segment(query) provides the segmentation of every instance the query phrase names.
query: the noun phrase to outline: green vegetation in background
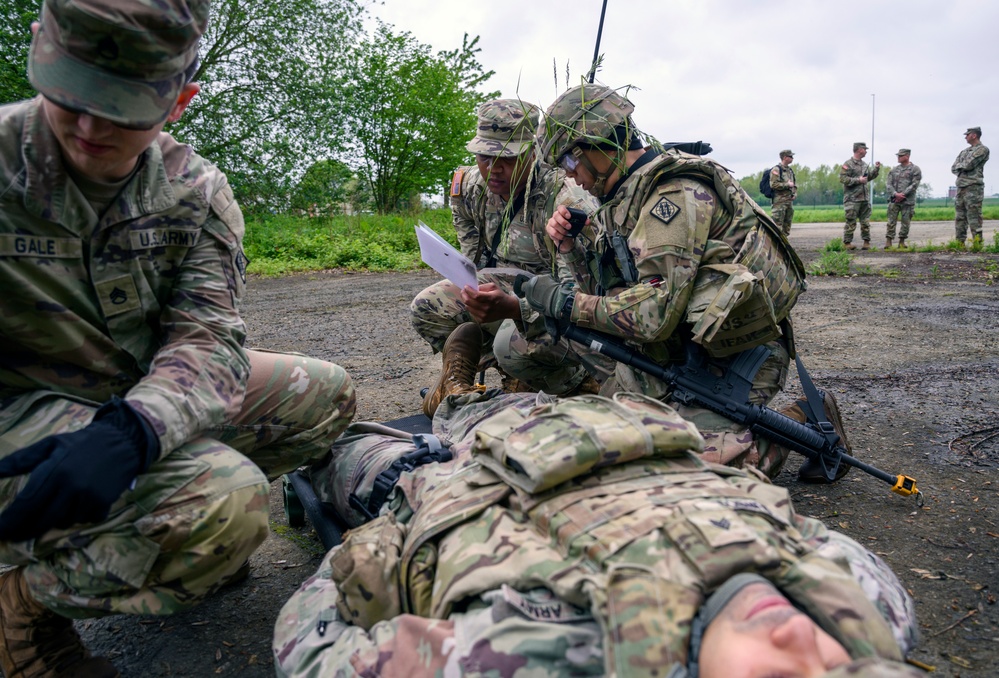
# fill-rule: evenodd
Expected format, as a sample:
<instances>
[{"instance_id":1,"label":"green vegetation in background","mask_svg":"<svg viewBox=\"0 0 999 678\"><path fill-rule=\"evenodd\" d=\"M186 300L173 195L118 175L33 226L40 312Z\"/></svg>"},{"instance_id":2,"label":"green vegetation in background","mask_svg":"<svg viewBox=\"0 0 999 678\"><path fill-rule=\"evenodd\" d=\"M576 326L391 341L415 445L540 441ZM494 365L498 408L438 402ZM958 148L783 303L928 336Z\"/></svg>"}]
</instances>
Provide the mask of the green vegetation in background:
<instances>
[{"instance_id":1,"label":"green vegetation in background","mask_svg":"<svg viewBox=\"0 0 999 678\"><path fill-rule=\"evenodd\" d=\"M796 206L793 218L793 223L833 223L845 221L845 214L842 205L825 205L813 207L800 208ZM953 207L935 206L916 207L912 221L953 221L955 217L955 211ZM987 202L983 207L983 219L999 219L999 201L993 201L992 205ZM887 221L887 206L873 206L871 220L883 222ZM764 206L769 213L770 207Z\"/></svg>"},{"instance_id":2,"label":"green vegetation in background","mask_svg":"<svg viewBox=\"0 0 999 678\"><path fill-rule=\"evenodd\" d=\"M872 269L866 266L859 269L850 269L856 260L855 254L845 249L841 239L837 238L827 242L823 248L819 258L808 267L808 275L848 276L852 274L869 275L873 273ZM999 254L999 232L994 232L991 243L973 242L966 246L954 239L942 245L917 244L904 248L895 248L887 251L904 253L908 252L961 252ZM978 267L987 272L990 277L988 284L992 284L999 271L999 262L984 258L978 262ZM882 277L889 278L899 277L901 272L895 268L888 268L876 273ZM938 266L931 268L931 277L938 278Z\"/></svg>"},{"instance_id":3,"label":"green vegetation in background","mask_svg":"<svg viewBox=\"0 0 999 678\"><path fill-rule=\"evenodd\" d=\"M250 262L249 273L274 276L295 272L335 269L379 271L388 270L411 270L423 266L414 229L418 221L422 221L455 246L457 242L449 208L424 211L414 215L377 215L373 214L311 218L286 215L251 216L247 218L244 248Z\"/></svg>"}]
</instances>

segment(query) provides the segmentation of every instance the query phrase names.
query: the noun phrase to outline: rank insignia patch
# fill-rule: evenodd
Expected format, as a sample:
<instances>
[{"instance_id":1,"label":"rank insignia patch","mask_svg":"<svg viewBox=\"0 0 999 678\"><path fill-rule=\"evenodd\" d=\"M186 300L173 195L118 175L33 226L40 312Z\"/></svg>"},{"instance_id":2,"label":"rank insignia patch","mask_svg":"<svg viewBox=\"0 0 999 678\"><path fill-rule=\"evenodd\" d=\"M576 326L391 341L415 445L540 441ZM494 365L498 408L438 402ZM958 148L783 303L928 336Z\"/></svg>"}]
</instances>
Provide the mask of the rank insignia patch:
<instances>
[{"instance_id":1,"label":"rank insignia patch","mask_svg":"<svg viewBox=\"0 0 999 678\"><path fill-rule=\"evenodd\" d=\"M665 197L661 197L651 210L651 214L663 222L668 224L680 211L680 207Z\"/></svg>"}]
</instances>

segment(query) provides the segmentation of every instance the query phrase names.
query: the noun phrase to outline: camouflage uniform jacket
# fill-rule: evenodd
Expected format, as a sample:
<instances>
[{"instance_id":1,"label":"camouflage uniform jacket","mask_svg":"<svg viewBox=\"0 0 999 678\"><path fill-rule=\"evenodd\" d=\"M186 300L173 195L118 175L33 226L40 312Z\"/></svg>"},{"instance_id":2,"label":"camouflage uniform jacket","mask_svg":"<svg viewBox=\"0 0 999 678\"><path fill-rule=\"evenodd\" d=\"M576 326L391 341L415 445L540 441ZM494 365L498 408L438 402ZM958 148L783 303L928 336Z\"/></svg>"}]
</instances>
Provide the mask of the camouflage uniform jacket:
<instances>
[{"instance_id":1,"label":"camouflage uniform jacket","mask_svg":"<svg viewBox=\"0 0 999 678\"><path fill-rule=\"evenodd\" d=\"M631 402L623 419L612 416L607 399L585 396L533 409L511 407L478 426L471 456L460 446L452 463L425 465L400 479L392 511L350 532L316 576L332 578L338 595L310 602L336 609L292 611L306 625L318 614L329 642L315 636L315 620L292 640L279 622L277 643L279 661L296 651L309 664L292 671L293 676L390 674L395 660L421 675L449 675L439 669L451 647L432 648L416 629L419 618L445 620L424 627L462 635L453 616L481 596L498 590L522 613L518 647L509 635L482 652L508 652L511 666L535 666L544 675L664 676L672 664L686 663L690 621L712 591L738 572L758 571L840 642L853 657L878 656L898 661L901 651L890 626L842 560L817 553L830 537L822 522L795 514L786 490L747 472L703 463L692 450L703 444L696 429L663 404L634 394L618 394L612 403ZM603 666L574 674L561 656L567 638L541 638L528 622L557 620L564 613L563 621L595 619L603 651L591 658ZM548 590L555 598L547 605L534 605L519 592ZM539 647L550 640L553 652L543 652Z\"/></svg>"},{"instance_id":2,"label":"camouflage uniform jacket","mask_svg":"<svg viewBox=\"0 0 999 678\"><path fill-rule=\"evenodd\" d=\"M889 201L897 192L905 195L904 203L908 205L914 205L916 200L916 193L922 178L921 171L918 166L910 162L907 166L898 165L889 172L886 182L886 190Z\"/></svg>"},{"instance_id":3,"label":"camouflage uniform jacket","mask_svg":"<svg viewBox=\"0 0 999 678\"><path fill-rule=\"evenodd\" d=\"M561 205L580 208L591 214L597 210L597 202L562 172L539 164L534 170L523 204L515 214L508 215L508 208L512 209L514 201L509 203L488 191L486 183L476 167L462 167L455 171L450 192L453 221L462 253L480 268L511 267L520 268L536 274L553 272L553 260L544 228L555 207ZM488 263L498 233L499 237L493 264Z\"/></svg>"},{"instance_id":4,"label":"camouflage uniform jacket","mask_svg":"<svg viewBox=\"0 0 999 678\"><path fill-rule=\"evenodd\" d=\"M789 166L785 167L782 162L771 169L770 176L770 185L774 192L774 196L771 203L775 205L793 202L797 195L796 178L793 169Z\"/></svg>"},{"instance_id":5,"label":"camouflage uniform jacket","mask_svg":"<svg viewBox=\"0 0 999 678\"><path fill-rule=\"evenodd\" d=\"M869 202L870 183L879 175L880 168L873 165L869 166L862 160L851 157L841 167L839 174L840 181L844 186L844 203L855 202ZM867 177L869 183L860 183L861 177Z\"/></svg>"},{"instance_id":6,"label":"camouflage uniform jacket","mask_svg":"<svg viewBox=\"0 0 999 678\"><path fill-rule=\"evenodd\" d=\"M0 429L6 418L18 418L35 399L51 393L98 403L120 394L149 419L158 435L164 455L208 427L219 424L240 407L250 366L242 346L246 328L236 308L243 291L246 261L242 251L243 219L223 173L164 132L140 158L139 168L100 218L62 165L60 147L44 120L39 98L0 108L0 285L4 291L0 333Z\"/></svg>"},{"instance_id":7,"label":"camouflage uniform jacket","mask_svg":"<svg viewBox=\"0 0 999 678\"><path fill-rule=\"evenodd\" d=\"M601 210L602 225L592 245L577 237L574 250L562 255L575 276L578 289L571 318L575 323L630 340L659 364L685 358L680 338L690 336L714 355L727 355L772 340L782 334L777 325L787 318L799 294L806 288L804 266L772 219L740 188L725 168L710 160L670 150L631 173ZM634 281L624 271L630 262L622 262L613 247L614 237L623 238L635 270Z\"/></svg>"},{"instance_id":8,"label":"camouflage uniform jacket","mask_svg":"<svg viewBox=\"0 0 999 678\"><path fill-rule=\"evenodd\" d=\"M973 146L969 146L961 151L952 165L951 172L957 176L955 184L959 188L976 185L984 185L984 166L989 158L989 149L980 143Z\"/></svg>"}]
</instances>

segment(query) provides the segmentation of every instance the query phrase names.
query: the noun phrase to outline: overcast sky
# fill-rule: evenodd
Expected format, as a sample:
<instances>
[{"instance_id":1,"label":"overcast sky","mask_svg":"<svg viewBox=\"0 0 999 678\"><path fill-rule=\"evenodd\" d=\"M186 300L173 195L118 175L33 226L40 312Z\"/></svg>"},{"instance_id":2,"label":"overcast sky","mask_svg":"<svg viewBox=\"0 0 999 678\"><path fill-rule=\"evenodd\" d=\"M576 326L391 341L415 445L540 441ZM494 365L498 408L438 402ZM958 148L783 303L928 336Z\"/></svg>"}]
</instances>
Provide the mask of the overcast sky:
<instances>
[{"instance_id":1,"label":"overcast sky","mask_svg":"<svg viewBox=\"0 0 999 678\"><path fill-rule=\"evenodd\" d=\"M853 141L872 142L872 100L874 105L873 159L892 166L898 148L907 147L936 196L943 196L954 181L949 166L965 144L962 134L968 126L982 126L984 143L999 152L999 3L992 0L875 0L869 3L796 0L609 0L600 49L606 60L596 79L612 88L630 85L636 125L662 141L707 140L715 147L712 157L741 177L777 163L780 149L793 148L796 162L806 166L839 165L851 155ZM590 67L602 0L385 0L371 9L374 15L441 51L460 47L463 33L480 36L481 63L497 73L485 84L505 97L518 97L546 108L566 87L566 67L573 87ZM986 194L999 193L999 160L996 156L985 169Z\"/></svg>"}]
</instances>

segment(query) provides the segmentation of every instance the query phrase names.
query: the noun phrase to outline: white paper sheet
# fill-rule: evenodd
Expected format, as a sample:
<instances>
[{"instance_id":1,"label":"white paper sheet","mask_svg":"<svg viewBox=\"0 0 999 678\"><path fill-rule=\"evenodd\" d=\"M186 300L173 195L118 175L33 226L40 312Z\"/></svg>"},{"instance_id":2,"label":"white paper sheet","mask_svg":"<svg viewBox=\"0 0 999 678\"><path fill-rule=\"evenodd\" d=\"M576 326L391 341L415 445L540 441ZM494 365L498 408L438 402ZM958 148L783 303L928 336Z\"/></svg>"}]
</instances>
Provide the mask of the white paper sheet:
<instances>
[{"instance_id":1,"label":"white paper sheet","mask_svg":"<svg viewBox=\"0 0 999 678\"><path fill-rule=\"evenodd\" d=\"M428 265L460 288L467 285L473 289L478 289L475 265L445 240L421 221L415 228L421 253L421 259Z\"/></svg>"}]
</instances>

